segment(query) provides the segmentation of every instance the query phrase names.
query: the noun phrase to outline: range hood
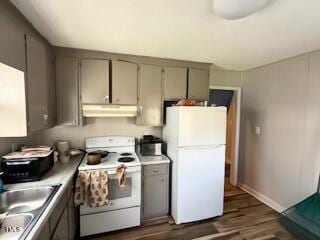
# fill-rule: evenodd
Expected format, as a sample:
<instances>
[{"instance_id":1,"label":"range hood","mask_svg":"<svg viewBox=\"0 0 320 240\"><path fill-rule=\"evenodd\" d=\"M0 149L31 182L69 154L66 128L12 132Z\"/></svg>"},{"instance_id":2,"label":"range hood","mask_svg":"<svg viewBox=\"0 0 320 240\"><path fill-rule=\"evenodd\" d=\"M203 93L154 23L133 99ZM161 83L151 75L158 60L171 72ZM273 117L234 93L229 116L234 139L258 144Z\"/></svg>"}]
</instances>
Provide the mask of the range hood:
<instances>
[{"instance_id":1,"label":"range hood","mask_svg":"<svg viewBox=\"0 0 320 240\"><path fill-rule=\"evenodd\" d=\"M137 106L111 105L83 105L82 109L83 111L83 116L86 117L136 117L137 115Z\"/></svg>"}]
</instances>

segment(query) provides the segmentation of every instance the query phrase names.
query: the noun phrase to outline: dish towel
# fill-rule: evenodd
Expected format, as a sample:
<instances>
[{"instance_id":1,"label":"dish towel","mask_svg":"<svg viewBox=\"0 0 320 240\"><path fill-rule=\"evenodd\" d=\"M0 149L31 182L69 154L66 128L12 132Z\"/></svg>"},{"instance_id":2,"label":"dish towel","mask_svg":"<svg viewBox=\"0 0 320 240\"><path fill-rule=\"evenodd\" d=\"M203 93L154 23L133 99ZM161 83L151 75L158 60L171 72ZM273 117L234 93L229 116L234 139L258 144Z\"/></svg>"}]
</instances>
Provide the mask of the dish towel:
<instances>
[{"instance_id":1,"label":"dish towel","mask_svg":"<svg viewBox=\"0 0 320 240\"><path fill-rule=\"evenodd\" d=\"M88 191L88 189L90 182L90 178L91 172L89 171L79 171L78 174L76 181L75 189L74 200L75 206L83 205L84 204L86 195Z\"/></svg>"},{"instance_id":2,"label":"dish towel","mask_svg":"<svg viewBox=\"0 0 320 240\"><path fill-rule=\"evenodd\" d=\"M91 171L90 180L90 194L91 192L90 201L90 206L93 207L99 207L103 206L108 205L108 175L107 171L100 171L96 170L98 171Z\"/></svg>"},{"instance_id":3,"label":"dish towel","mask_svg":"<svg viewBox=\"0 0 320 240\"><path fill-rule=\"evenodd\" d=\"M116 170L117 176L118 176L119 184L120 188L122 188L126 187L127 182L126 179L126 167L123 165L119 165Z\"/></svg>"}]
</instances>

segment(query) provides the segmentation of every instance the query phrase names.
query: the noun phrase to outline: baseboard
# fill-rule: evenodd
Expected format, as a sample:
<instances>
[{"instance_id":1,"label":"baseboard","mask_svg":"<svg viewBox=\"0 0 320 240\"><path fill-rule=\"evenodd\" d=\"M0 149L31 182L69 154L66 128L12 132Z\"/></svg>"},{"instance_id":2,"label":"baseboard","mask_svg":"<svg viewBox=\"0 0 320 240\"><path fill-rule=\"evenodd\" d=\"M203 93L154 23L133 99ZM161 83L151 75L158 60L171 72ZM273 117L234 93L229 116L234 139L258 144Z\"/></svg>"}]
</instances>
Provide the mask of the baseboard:
<instances>
[{"instance_id":1,"label":"baseboard","mask_svg":"<svg viewBox=\"0 0 320 240\"><path fill-rule=\"evenodd\" d=\"M282 212L287 208L285 208L276 202L271 199L260 193L248 186L244 184L240 183L239 186L240 188L246 192L259 200L265 204L272 208L278 212Z\"/></svg>"}]
</instances>

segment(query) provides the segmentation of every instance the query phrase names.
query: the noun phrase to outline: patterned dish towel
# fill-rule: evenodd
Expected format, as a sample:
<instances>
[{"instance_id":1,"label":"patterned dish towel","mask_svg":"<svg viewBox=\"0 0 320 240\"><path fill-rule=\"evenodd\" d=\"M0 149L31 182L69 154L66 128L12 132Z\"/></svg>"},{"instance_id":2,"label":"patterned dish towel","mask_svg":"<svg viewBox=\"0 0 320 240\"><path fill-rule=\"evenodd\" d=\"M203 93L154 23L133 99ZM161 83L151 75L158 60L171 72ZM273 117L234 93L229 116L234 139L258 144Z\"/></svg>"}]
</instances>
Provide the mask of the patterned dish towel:
<instances>
[{"instance_id":1,"label":"patterned dish towel","mask_svg":"<svg viewBox=\"0 0 320 240\"><path fill-rule=\"evenodd\" d=\"M90 194L91 192L90 201L90 206L93 207L99 207L103 206L108 205L108 175L107 171L91 171L90 182L91 180L90 187Z\"/></svg>"},{"instance_id":2,"label":"patterned dish towel","mask_svg":"<svg viewBox=\"0 0 320 240\"><path fill-rule=\"evenodd\" d=\"M79 171L78 174L76 181L75 189L74 200L75 206L83 205L84 204L86 195L88 191L88 189L90 182L90 176L91 172L89 171Z\"/></svg>"},{"instance_id":3,"label":"patterned dish towel","mask_svg":"<svg viewBox=\"0 0 320 240\"><path fill-rule=\"evenodd\" d=\"M117 176L118 176L119 184L120 188L122 188L126 187L127 182L126 179L126 167L123 165L119 165L116 170Z\"/></svg>"},{"instance_id":4,"label":"patterned dish towel","mask_svg":"<svg viewBox=\"0 0 320 240\"><path fill-rule=\"evenodd\" d=\"M108 204L108 176L107 171L79 171L78 176L76 180L76 185L74 198L74 202L76 206L83 205L87 194L90 188L90 207L98 207L103 206Z\"/></svg>"}]
</instances>

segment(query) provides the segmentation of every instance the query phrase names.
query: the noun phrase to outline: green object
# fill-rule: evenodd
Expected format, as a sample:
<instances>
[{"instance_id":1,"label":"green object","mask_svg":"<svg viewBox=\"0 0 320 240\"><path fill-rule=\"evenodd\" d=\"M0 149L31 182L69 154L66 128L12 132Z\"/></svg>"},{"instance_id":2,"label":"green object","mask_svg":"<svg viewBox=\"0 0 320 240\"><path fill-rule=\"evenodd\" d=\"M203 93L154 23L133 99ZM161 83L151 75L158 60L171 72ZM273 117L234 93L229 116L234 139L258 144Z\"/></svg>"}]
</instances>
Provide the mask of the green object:
<instances>
[{"instance_id":1,"label":"green object","mask_svg":"<svg viewBox=\"0 0 320 240\"><path fill-rule=\"evenodd\" d=\"M314 194L293 206L281 213L280 222L291 234L295 236L299 239L306 239L304 240L313 239L320 239L320 195L319 190L320 178L319 180L318 187L318 191Z\"/></svg>"}]
</instances>

